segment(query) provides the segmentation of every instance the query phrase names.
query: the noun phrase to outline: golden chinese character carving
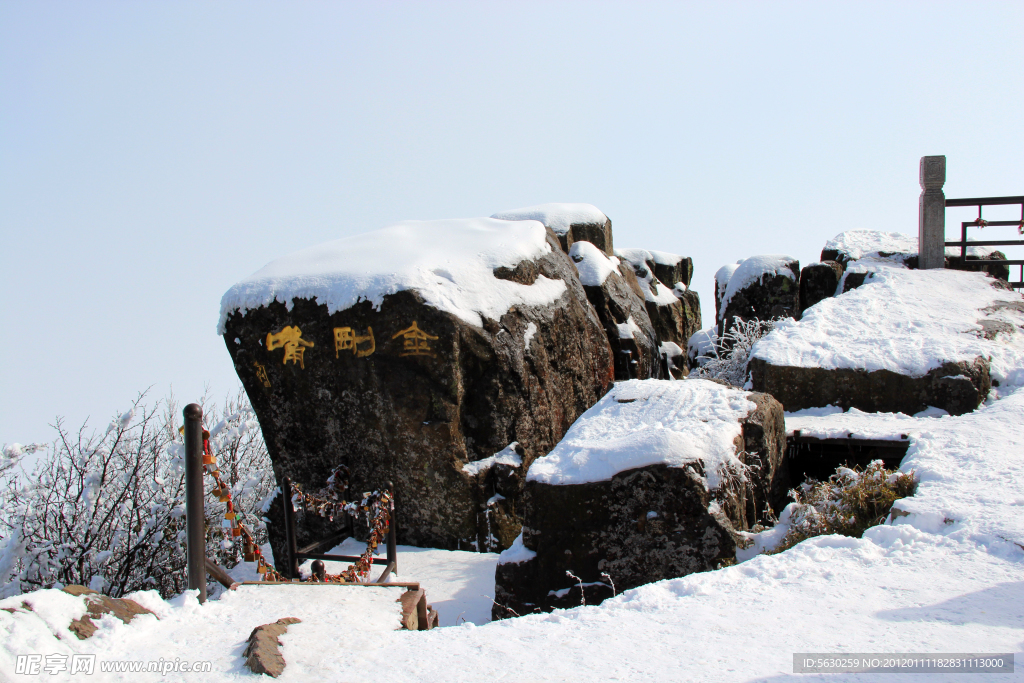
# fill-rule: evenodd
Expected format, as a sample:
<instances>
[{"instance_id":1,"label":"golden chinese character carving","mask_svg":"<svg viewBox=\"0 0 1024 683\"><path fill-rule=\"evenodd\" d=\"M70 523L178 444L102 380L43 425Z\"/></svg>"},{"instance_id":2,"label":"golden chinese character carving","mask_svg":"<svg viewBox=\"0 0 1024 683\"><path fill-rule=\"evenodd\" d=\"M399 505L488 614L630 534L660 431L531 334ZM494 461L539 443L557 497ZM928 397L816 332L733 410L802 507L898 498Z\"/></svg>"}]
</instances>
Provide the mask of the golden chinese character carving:
<instances>
[{"instance_id":1,"label":"golden chinese character carving","mask_svg":"<svg viewBox=\"0 0 1024 683\"><path fill-rule=\"evenodd\" d=\"M334 340L335 344L336 358L339 357L339 351L350 351L358 357L365 357L374 353L375 349L375 342L373 334L372 327L367 327L367 335L357 335L352 327L341 327L339 328L334 328ZM363 344L368 344L368 347L358 348Z\"/></svg>"},{"instance_id":2,"label":"golden chinese character carving","mask_svg":"<svg viewBox=\"0 0 1024 683\"><path fill-rule=\"evenodd\" d=\"M393 335L391 339L395 339L400 336L404 338L403 350L400 356L422 355L436 357L433 351L429 346L428 340L438 340L437 336L430 335L419 329L415 320L410 327Z\"/></svg>"},{"instance_id":3,"label":"golden chinese character carving","mask_svg":"<svg viewBox=\"0 0 1024 683\"><path fill-rule=\"evenodd\" d=\"M304 370L304 352L306 347L313 347L314 343L301 338L301 330L296 326L286 326L277 334L267 334L267 348L269 352L279 348L284 348L283 365L290 361L299 364Z\"/></svg>"},{"instance_id":4,"label":"golden chinese character carving","mask_svg":"<svg viewBox=\"0 0 1024 683\"><path fill-rule=\"evenodd\" d=\"M271 386L265 367L260 363L258 361L254 361L254 365L256 368L256 372L258 380L267 388L270 388Z\"/></svg>"}]
</instances>

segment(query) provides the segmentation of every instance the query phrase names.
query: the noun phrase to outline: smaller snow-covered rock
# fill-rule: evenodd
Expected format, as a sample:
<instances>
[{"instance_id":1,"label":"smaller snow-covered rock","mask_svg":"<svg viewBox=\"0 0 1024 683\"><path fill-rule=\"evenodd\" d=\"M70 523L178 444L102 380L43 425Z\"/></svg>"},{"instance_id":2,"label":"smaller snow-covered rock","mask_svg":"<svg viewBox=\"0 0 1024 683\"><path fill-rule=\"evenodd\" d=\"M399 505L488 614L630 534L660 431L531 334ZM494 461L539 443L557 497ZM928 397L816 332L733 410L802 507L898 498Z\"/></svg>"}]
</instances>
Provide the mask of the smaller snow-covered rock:
<instances>
[{"instance_id":1,"label":"smaller snow-covered rock","mask_svg":"<svg viewBox=\"0 0 1024 683\"><path fill-rule=\"evenodd\" d=\"M574 242L589 241L610 256L614 254L611 220L602 212L592 205L575 203L550 203L495 213L492 218L512 221L537 220L553 231L558 238L563 251L567 253Z\"/></svg>"},{"instance_id":2,"label":"smaller snow-covered rock","mask_svg":"<svg viewBox=\"0 0 1024 683\"><path fill-rule=\"evenodd\" d=\"M615 255L633 265L637 272L638 279L642 279L641 268L646 267L656 280L672 289L680 282L688 289L692 277L693 267L691 258L660 251L637 249L615 249Z\"/></svg>"},{"instance_id":3,"label":"smaller snow-covered rock","mask_svg":"<svg viewBox=\"0 0 1024 683\"><path fill-rule=\"evenodd\" d=\"M799 293L800 313L822 300L836 295L836 291L843 274L843 268L837 261L825 261L806 265L801 271Z\"/></svg>"},{"instance_id":4,"label":"smaller snow-covered rock","mask_svg":"<svg viewBox=\"0 0 1024 683\"><path fill-rule=\"evenodd\" d=\"M900 233L869 230L852 230L840 234L827 242L821 253L821 261L834 260L845 268L855 261L880 261L892 264L901 264L910 269L916 269L918 265L918 242L916 237ZM955 246L945 248L945 268L986 272L999 279L1009 280L1009 267L1005 264L992 264L978 265L970 262L981 260L999 260L1008 258L1004 253L985 246L967 246L966 266L961 266L961 249ZM862 284L863 278L857 278L850 282L850 290Z\"/></svg>"},{"instance_id":5,"label":"smaller snow-covered rock","mask_svg":"<svg viewBox=\"0 0 1024 683\"><path fill-rule=\"evenodd\" d=\"M588 605L612 596L606 573L619 591L654 581L712 569L735 554L736 545L745 543L737 533L761 520L770 507L780 508L789 486L784 462L785 429L781 405L770 396L737 390L709 380L673 382L653 380L621 382L575 423L562 441L547 455L534 461L527 475L522 536L500 560L496 572L494 619L522 614L580 605L580 582Z\"/></svg>"},{"instance_id":6,"label":"smaller snow-covered rock","mask_svg":"<svg viewBox=\"0 0 1024 683\"><path fill-rule=\"evenodd\" d=\"M728 266L720 270L716 277L718 283L727 282L721 301L717 323L724 339L728 339L728 333L736 318L746 321L753 320L768 320L781 317L795 318L799 313L799 290L800 268L798 259L783 255L760 255L741 260L730 274L724 272Z\"/></svg>"},{"instance_id":7,"label":"smaller snow-covered rock","mask_svg":"<svg viewBox=\"0 0 1024 683\"><path fill-rule=\"evenodd\" d=\"M722 317L722 312L725 295L728 288L728 284L733 274L738 268L741 262L735 262L721 267L715 274L715 296L716 312L715 316L716 326Z\"/></svg>"},{"instance_id":8,"label":"smaller snow-covered rock","mask_svg":"<svg viewBox=\"0 0 1024 683\"><path fill-rule=\"evenodd\" d=\"M902 263L908 267L916 268L917 264L918 242L917 238L901 233L870 230L852 230L841 233L826 243L821 253L821 261L835 261L845 268L849 263L863 258L882 259Z\"/></svg>"},{"instance_id":9,"label":"smaller snow-covered rock","mask_svg":"<svg viewBox=\"0 0 1024 683\"><path fill-rule=\"evenodd\" d=\"M698 359L711 357L715 353L718 336L718 326L716 325L709 328L697 331L688 339L687 346L687 357L690 368L695 368L702 362Z\"/></svg>"}]
</instances>

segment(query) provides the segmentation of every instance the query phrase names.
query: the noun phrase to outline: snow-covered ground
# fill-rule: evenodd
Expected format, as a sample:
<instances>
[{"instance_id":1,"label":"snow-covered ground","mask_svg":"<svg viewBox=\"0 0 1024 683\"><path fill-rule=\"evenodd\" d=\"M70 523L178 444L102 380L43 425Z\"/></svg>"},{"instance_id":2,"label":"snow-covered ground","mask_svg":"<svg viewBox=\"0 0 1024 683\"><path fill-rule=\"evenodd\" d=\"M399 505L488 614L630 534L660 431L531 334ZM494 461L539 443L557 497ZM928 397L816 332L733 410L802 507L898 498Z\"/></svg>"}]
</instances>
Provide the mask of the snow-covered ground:
<instances>
[{"instance_id":1,"label":"snow-covered ground","mask_svg":"<svg viewBox=\"0 0 1024 683\"><path fill-rule=\"evenodd\" d=\"M1003 396L962 417L924 417L831 413L790 415L787 426L808 431L833 429L909 435L911 444L903 469L915 469L921 481L917 495L897 504L907 515L869 531L863 539L820 536L776 556L759 556L732 567L640 587L599 605L487 624L496 555L399 548L400 580L421 580L444 625L461 625L416 633L389 630L364 614L370 611L327 603L321 592L311 602L298 598L301 591L364 591L360 588L310 588L288 593L287 603L268 596L283 589L249 588L199 607L190 595L166 602L144 598L163 619L124 626L105 618L101 633L88 641L57 641L46 631L27 636L14 615L0 611L0 631L4 637L2 672L15 681L12 655L27 652L94 652L105 658L213 660L216 680L246 678L239 655L251 626L283 617L330 613L330 622L317 627L312 616L283 636L283 654L290 664L280 680L353 681L371 674L397 681L580 681L603 680L735 681L831 680L902 681L905 675L793 675L794 652L1009 652L1024 655L1024 473L1024 387L1003 387ZM955 682L964 676L933 674L922 680ZM170 674L160 680L194 680L198 675ZM1019 675L998 674L984 680L1020 680ZM3 602L34 599L39 593Z\"/></svg>"}]
</instances>

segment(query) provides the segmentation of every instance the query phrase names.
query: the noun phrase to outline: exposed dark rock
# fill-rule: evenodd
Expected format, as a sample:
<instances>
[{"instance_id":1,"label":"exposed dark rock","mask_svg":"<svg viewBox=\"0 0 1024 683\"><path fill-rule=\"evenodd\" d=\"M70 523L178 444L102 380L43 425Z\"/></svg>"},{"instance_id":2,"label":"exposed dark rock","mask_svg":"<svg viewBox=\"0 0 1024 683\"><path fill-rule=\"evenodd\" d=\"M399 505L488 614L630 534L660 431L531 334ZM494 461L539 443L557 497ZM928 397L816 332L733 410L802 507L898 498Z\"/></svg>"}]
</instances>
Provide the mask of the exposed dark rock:
<instances>
[{"instance_id":1,"label":"exposed dark rock","mask_svg":"<svg viewBox=\"0 0 1024 683\"><path fill-rule=\"evenodd\" d=\"M684 257L680 256L675 262L666 264L655 261L652 265L653 272L658 281L669 287L674 287L677 283L681 283L688 288L692 278L693 266L691 257Z\"/></svg>"},{"instance_id":2,"label":"exposed dark rock","mask_svg":"<svg viewBox=\"0 0 1024 683\"><path fill-rule=\"evenodd\" d=\"M126 624L132 621L135 616L142 614L154 614L149 610L143 607L133 600L125 598L113 598L83 586L77 585L64 586L63 591L74 596L85 596L87 613L80 618L72 621L68 628L81 640L87 639L98 629L92 620L100 617L105 614L111 614Z\"/></svg>"},{"instance_id":3,"label":"exposed dark rock","mask_svg":"<svg viewBox=\"0 0 1024 683\"><path fill-rule=\"evenodd\" d=\"M799 300L802 317L803 311L824 299L835 296L844 269L837 261L825 261L806 266L801 271L799 293Z\"/></svg>"},{"instance_id":4,"label":"exposed dark rock","mask_svg":"<svg viewBox=\"0 0 1024 683\"><path fill-rule=\"evenodd\" d=\"M700 305L699 297L695 291L687 290L687 284L692 273L692 260L687 257L679 257L657 252L662 261L672 261L671 265L659 264L652 253L645 250L630 249L617 251L616 255L622 260L619 269L639 297L643 301L652 324L662 356L662 376L670 373L677 378L685 377L689 371L686 353L687 340L701 327ZM677 345L681 353L668 354L663 346L667 342ZM657 275L658 269L670 282L662 281Z\"/></svg>"},{"instance_id":5,"label":"exposed dark rock","mask_svg":"<svg viewBox=\"0 0 1024 683\"><path fill-rule=\"evenodd\" d=\"M554 485L531 481L527 482L522 544L531 558L497 565L493 619L581 605L581 587L587 604L595 604L612 595L606 572L620 592L646 583L712 569L734 561L736 546L745 544L737 532L765 519L769 509L780 510L790 485L784 461L786 442L782 406L769 395L749 394L757 407L746 417L736 444L738 458L746 465L744 478L733 472L717 490L709 491L704 483L704 468L700 460L685 467L654 465L619 472L609 480L573 485ZM569 570L581 581L566 576Z\"/></svg>"},{"instance_id":6,"label":"exposed dark rock","mask_svg":"<svg viewBox=\"0 0 1024 683\"><path fill-rule=\"evenodd\" d=\"M571 260L576 264L586 297L596 312L606 333L613 356L616 380L643 379L660 376L660 360L658 342L644 302L644 294L631 267L621 262L617 265L593 245L582 242L573 245L569 253Z\"/></svg>"},{"instance_id":7,"label":"exposed dark rock","mask_svg":"<svg viewBox=\"0 0 1024 683\"><path fill-rule=\"evenodd\" d=\"M281 618L276 622L259 626L254 629L248 639L248 644L242 655L245 659L244 665L256 674L265 674L276 678L283 673L286 663L279 649L281 645L279 637L285 633L288 625L300 623L300 618Z\"/></svg>"},{"instance_id":8,"label":"exposed dark rock","mask_svg":"<svg viewBox=\"0 0 1024 683\"><path fill-rule=\"evenodd\" d=\"M858 271L847 271L842 278L842 293L846 293L863 285L866 280L870 277L872 271L863 270Z\"/></svg>"},{"instance_id":9,"label":"exposed dark rock","mask_svg":"<svg viewBox=\"0 0 1024 683\"><path fill-rule=\"evenodd\" d=\"M769 393L780 401L787 411L832 405L848 408L853 407L866 412L900 412L912 415L930 406L941 408L953 415L959 415L972 411L987 397L991 384L988 361L978 356L973 362L948 362L920 377L903 375L887 370L833 369L774 366L759 358L752 358L748 367L755 390Z\"/></svg>"},{"instance_id":10,"label":"exposed dark rock","mask_svg":"<svg viewBox=\"0 0 1024 683\"><path fill-rule=\"evenodd\" d=\"M954 269L972 271L980 271L987 272L995 278L1005 281L1009 281L1010 269L1008 264L979 264L971 262L981 260L1004 260L1008 257L1002 252L997 250L992 252L986 256L976 256L968 254L966 258L966 266L961 267L961 260L959 255L953 256L946 256L946 267Z\"/></svg>"},{"instance_id":11,"label":"exposed dark rock","mask_svg":"<svg viewBox=\"0 0 1024 683\"><path fill-rule=\"evenodd\" d=\"M476 481L461 469L464 464L491 456L515 440L525 447L524 472L535 455L550 450L577 417L601 397L613 380L612 357L604 327L589 303L572 264L549 229L547 239L552 251L529 263L499 270L499 277L527 283L539 275L565 283L565 291L552 305L513 307L498 320L485 319L482 327L473 326L448 313L424 304L417 291L406 290L385 296L378 310L366 301L332 314L314 299L293 298L291 310L279 302L227 316L224 338L238 374L258 416L278 481L286 475L308 492L316 492L339 464L348 466L355 494L395 482L398 542L435 547L484 549L488 530L487 507ZM342 524L299 513L297 519L299 547L337 531ZM285 556L280 496L269 509L271 543L277 557ZM267 335L296 334L309 345L292 349L270 346ZM517 527L517 500L507 504L508 525Z\"/></svg>"},{"instance_id":12,"label":"exposed dark rock","mask_svg":"<svg viewBox=\"0 0 1024 683\"><path fill-rule=\"evenodd\" d=\"M781 317L799 317L800 268L799 261L793 259L785 262L778 271L767 271L746 286L733 293L730 299L720 305L721 315L718 321L721 338L727 341L729 333L737 318L744 321L759 320L768 320ZM743 272L737 268L737 273Z\"/></svg>"},{"instance_id":13,"label":"exposed dark rock","mask_svg":"<svg viewBox=\"0 0 1024 683\"><path fill-rule=\"evenodd\" d=\"M560 236L564 251L567 253L572 243L580 241L587 241L593 244L610 256L614 253L612 230L612 224L609 218L603 223L573 223L570 227L568 236L564 238Z\"/></svg>"}]
</instances>

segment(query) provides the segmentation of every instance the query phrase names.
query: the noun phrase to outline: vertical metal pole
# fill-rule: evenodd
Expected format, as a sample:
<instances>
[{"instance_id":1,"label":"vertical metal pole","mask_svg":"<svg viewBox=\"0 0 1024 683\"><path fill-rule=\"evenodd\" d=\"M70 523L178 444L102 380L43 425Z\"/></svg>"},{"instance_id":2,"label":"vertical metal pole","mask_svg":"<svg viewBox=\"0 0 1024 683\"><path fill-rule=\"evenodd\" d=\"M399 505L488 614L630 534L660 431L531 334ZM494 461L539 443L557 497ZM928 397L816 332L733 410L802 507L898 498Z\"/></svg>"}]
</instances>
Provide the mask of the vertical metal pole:
<instances>
[{"instance_id":1,"label":"vertical metal pole","mask_svg":"<svg viewBox=\"0 0 1024 683\"><path fill-rule=\"evenodd\" d=\"M285 523L287 552L286 575L291 579L299 578L296 531L292 499L292 490L290 478L284 476L283 485L284 523Z\"/></svg>"},{"instance_id":2,"label":"vertical metal pole","mask_svg":"<svg viewBox=\"0 0 1024 683\"><path fill-rule=\"evenodd\" d=\"M946 157L940 156L923 156L920 161L919 179L922 192L919 199L919 269L943 268L945 264L945 199L942 189L945 181Z\"/></svg>"},{"instance_id":3,"label":"vertical metal pole","mask_svg":"<svg viewBox=\"0 0 1024 683\"><path fill-rule=\"evenodd\" d=\"M387 559L390 564L393 564L393 572L397 575L397 549L396 534L397 532L395 514L395 492L393 483L389 481L388 486L392 496L390 503L389 520L389 531L387 537Z\"/></svg>"},{"instance_id":4,"label":"vertical metal pole","mask_svg":"<svg viewBox=\"0 0 1024 683\"><path fill-rule=\"evenodd\" d=\"M204 485L203 480L203 463L202 408L197 404L192 403L184 407L185 477L187 561L188 589L199 589L199 602L204 603L207 598L206 578Z\"/></svg>"},{"instance_id":5,"label":"vertical metal pole","mask_svg":"<svg viewBox=\"0 0 1024 683\"><path fill-rule=\"evenodd\" d=\"M967 250L967 235L968 227L965 221L962 225L962 232L960 248L960 270L967 270L966 260Z\"/></svg>"}]
</instances>

